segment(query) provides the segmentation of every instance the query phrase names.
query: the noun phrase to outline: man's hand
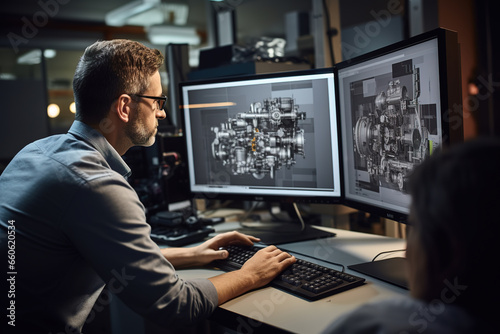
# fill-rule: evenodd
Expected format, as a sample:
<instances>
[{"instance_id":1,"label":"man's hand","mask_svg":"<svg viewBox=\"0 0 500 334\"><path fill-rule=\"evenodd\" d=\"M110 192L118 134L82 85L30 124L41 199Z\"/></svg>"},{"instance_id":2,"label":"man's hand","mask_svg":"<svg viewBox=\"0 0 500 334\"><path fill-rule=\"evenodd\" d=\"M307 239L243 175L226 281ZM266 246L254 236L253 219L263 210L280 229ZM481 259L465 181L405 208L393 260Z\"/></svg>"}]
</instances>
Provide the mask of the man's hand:
<instances>
[{"instance_id":1,"label":"man's hand","mask_svg":"<svg viewBox=\"0 0 500 334\"><path fill-rule=\"evenodd\" d=\"M266 285L287 267L296 261L295 257L287 253L282 251L275 246L269 246L258 251L253 257L246 261L240 270L252 275L256 278L255 287L256 288Z\"/></svg>"},{"instance_id":2,"label":"man's hand","mask_svg":"<svg viewBox=\"0 0 500 334\"><path fill-rule=\"evenodd\" d=\"M195 248L195 252L197 259L201 265L207 264L215 260L225 259L228 255L228 251L220 248L235 244L240 245L248 246L252 246L254 242L259 242L260 239L252 236L243 234L236 231L232 231L234 232L229 232L218 235L200 245Z\"/></svg>"},{"instance_id":3,"label":"man's hand","mask_svg":"<svg viewBox=\"0 0 500 334\"><path fill-rule=\"evenodd\" d=\"M263 286L267 284L281 272L296 261L295 257L287 253L280 250L274 246L269 246L258 251L253 257L246 261L244 265L238 270L222 274L208 279L214 284L218 294L219 305L246 292Z\"/></svg>"},{"instance_id":4,"label":"man's hand","mask_svg":"<svg viewBox=\"0 0 500 334\"><path fill-rule=\"evenodd\" d=\"M280 250L274 246L269 246L260 250L251 258L238 270L222 274L208 279L214 284L217 291L219 304L221 304L246 292L263 286L267 284L281 272L296 261L295 257L287 253ZM164 255L176 268L199 266L207 264L218 259L226 259L229 251L219 248L234 244L251 246L260 239L234 231L217 235L213 238L197 246L189 248L166 248L161 250Z\"/></svg>"},{"instance_id":5,"label":"man's hand","mask_svg":"<svg viewBox=\"0 0 500 334\"><path fill-rule=\"evenodd\" d=\"M228 250L221 250L220 247L226 247L233 244L252 246L254 242L260 241L260 239L255 237L243 234L236 231L223 233L212 238L197 246L189 248L165 248L161 250L163 254L177 269L205 265L215 260L228 258Z\"/></svg>"}]
</instances>

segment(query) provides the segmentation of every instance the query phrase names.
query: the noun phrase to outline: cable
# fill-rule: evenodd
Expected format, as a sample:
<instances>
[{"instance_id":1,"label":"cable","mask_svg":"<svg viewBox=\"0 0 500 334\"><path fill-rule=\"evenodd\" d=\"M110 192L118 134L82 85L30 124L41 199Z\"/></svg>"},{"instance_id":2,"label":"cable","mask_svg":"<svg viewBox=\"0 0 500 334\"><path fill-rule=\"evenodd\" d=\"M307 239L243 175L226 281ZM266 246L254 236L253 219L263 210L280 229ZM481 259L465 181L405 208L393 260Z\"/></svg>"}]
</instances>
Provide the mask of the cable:
<instances>
[{"instance_id":1,"label":"cable","mask_svg":"<svg viewBox=\"0 0 500 334\"><path fill-rule=\"evenodd\" d=\"M301 214L296 203L294 202L293 201L293 206L297 215L298 218L301 224L301 231L304 231L305 229L305 224Z\"/></svg>"},{"instance_id":2,"label":"cable","mask_svg":"<svg viewBox=\"0 0 500 334\"><path fill-rule=\"evenodd\" d=\"M391 253L396 252L406 251L406 249L396 249L398 250L384 251L379 253L373 258L371 262L373 262L377 259L376 258L383 254Z\"/></svg>"}]
</instances>

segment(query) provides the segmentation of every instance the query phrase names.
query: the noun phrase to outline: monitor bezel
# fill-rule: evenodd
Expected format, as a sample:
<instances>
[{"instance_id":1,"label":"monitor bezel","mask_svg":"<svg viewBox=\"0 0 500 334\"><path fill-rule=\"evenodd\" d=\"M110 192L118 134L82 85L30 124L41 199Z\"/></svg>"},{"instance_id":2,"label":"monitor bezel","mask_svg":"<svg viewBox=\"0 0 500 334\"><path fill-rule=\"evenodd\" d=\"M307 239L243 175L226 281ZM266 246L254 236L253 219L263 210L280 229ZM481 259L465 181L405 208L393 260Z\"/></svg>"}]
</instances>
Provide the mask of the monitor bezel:
<instances>
[{"instance_id":1,"label":"monitor bezel","mask_svg":"<svg viewBox=\"0 0 500 334\"><path fill-rule=\"evenodd\" d=\"M339 142L343 153L344 147L342 131L345 114L341 111L340 99L340 84L338 72L343 69L396 52L437 38L438 52L439 78L441 111L442 148L463 142L463 122L460 57L460 48L456 31L439 28L422 34L342 62L335 65L334 69L337 82L335 83L337 108L340 120L339 127L341 138ZM408 224L408 213L404 213L384 207L377 206L351 198L347 197L345 192L346 186L346 179L345 162L346 157L342 155L343 198L343 204L356 209L385 218L403 223Z\"/></svg>"},{"instance_id":2,"label":"monitor bezel","mask_svg":"<svg viewBox=\"0 0 500 334\"><path fill-rule=\"evenodd\" d=\"M339 181L340 195L336 196L308 196L288 195L284 193L279 195L238 193L213 193L207 194L203 192L195 191L191 188L191 181L189 184L193 197L198 199L219 200L256 201L287 203L304 203L327 204L341 204L343 200L344 186L342 168L342 157L340 140L341 138L339 126L340 117L338 110L335 115L335 119L337 126L337 141L339 149L338 157L339 167ZM226 82L248 81L280 77L285 77L302 76L320 74L333 74L333 85L335 86L337 82L335 76L334 67L326 68L289 71L260 74L254 74L214 78L180 82L179 85L181 116L182 126L185 131L186 125L184 102L183 89L186 86L191 86L207 84L216 84ZM187 138L188 134L184 133L185 142L187 146ZM335 87L332 95L336 98ZM186 159L189 165L189 153ZM334 107L339 106L335 100Z\"/></svg>"}]
</instances>

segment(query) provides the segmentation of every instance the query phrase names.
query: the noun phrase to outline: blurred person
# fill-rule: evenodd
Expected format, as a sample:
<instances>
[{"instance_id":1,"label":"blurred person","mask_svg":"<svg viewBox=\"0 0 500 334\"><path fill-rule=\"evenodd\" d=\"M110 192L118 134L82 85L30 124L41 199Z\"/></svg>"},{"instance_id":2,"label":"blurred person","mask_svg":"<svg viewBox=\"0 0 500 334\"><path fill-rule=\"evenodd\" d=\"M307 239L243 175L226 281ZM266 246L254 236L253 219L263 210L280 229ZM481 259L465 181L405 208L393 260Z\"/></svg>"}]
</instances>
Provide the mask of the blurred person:
<instances>
[{"instance_id":1,"label":"blurred person","mask_svg":"<svg viewBox=\"0 0 500 334\"><path fill-rule=\"evenodd\" d=\"M250 290L266 285L280 272L295 261L294 257L270 245L260 251L239 270L207 279L183 280L176 275L175 269L202 265L227 257L228 252L220 248L229 244L251 245L260 239L235 232L221 234L195 247L161 249L150 239L150 228L146 221L145 210L133 188L126 182L131 170L120 157L134 145L148 146L154 143L159 119L166 117L159 70L164 58L159 51L129 40L97 41L86 49L76 68L73 84L76 107L76 118L67 134L51 136L28 145L17 154L0 177L0 230L1 254L14 253L11 271L16 273L2 281L14 277L15 295L6 302L15 303L13 322L9 324L9 332L43 333L81 333L92 309L105 285L121 300L133 310L161 326L192 324L210 315L217 306Z\"/></svg>"},{"instance_id":2,"label":"blurred person","mask_svg":"<svg viewBox=\"0 0 500 334\"><path fill-rule=\"evenodd\" d=\"M495 283L500 220L497 206L500 202L500 139L475 139L434 154L415 169L410 178L410 192L412 199L409 221L410 225L406 251L410 296L366 304L336 321L324 333L492 333L497 309L494 305L499 296Z\"/></svg>"}]
</instances>

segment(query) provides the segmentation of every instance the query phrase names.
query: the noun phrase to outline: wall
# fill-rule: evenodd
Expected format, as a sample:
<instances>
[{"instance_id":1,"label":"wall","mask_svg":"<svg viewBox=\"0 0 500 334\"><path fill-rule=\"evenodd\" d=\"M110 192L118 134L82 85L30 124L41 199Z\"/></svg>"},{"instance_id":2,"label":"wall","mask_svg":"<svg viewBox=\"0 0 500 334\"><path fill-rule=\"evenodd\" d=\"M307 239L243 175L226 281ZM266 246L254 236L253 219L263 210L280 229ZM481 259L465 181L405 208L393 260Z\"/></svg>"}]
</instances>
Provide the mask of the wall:
<instances>
[{"instance_id":1,"label":"wall","mask_svg":"<svg viewBox=\"0 0 500 334\"><path fill-rule=\"evenodd\" d=\"M463 109L464 125L464 138L467 139L477 136L477 123L472 115L474 104L469 103L468 95L469 97L468 82L474 77L477 64L476 24L475 17L475 8L473 0L439 0L438 6L439 22L439 26L452 30L457 31L458 35L458 39L461 46L461 64L462 86Z\"/></svg>"}]
</instances>

